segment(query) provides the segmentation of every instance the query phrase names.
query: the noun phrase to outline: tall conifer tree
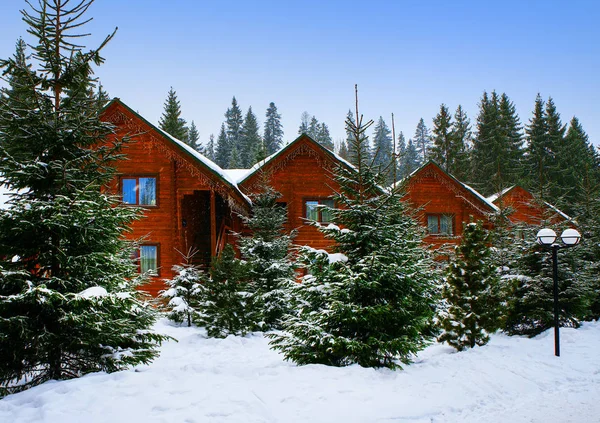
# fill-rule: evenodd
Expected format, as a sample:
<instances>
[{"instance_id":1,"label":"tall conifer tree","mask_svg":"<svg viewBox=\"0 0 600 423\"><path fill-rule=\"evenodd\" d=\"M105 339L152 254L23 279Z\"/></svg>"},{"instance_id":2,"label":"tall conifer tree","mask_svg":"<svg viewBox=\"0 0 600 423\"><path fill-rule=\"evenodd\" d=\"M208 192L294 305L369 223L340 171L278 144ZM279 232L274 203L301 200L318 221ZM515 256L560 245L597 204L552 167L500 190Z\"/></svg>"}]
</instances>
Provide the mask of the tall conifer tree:
<instances>
[{"instance_id":1,"label":"tall conifer tree","mask_svg":"<svg viewBox=\"0 0 600 423\"><path fill-rule=\"evenodd\" d=\"M393 175L393 147L392 143L391 132L387 125L381 116L374 127L373 142L373 150L371 155L373 156L373 163L385 176L385 181L386 185L392 183Z\"/></svg>"},{"instance_id":2,"label":"tall conifer tree","mask_svg":"<svg viewBox=\"0 0 600 423\"><path fill-rule=\"evenodd\" d=\"M225 124L229 154L228 159L222 167L239 166L241 159L241 150L243 147L241 144L243 124L243 120L242 111L239 106L235 97L232 98L232 106L226 110L225 117L226 119Z\"/></svg>"},{"instance_id":3,"label":"tall conifer tree","mask_svg":"<svg viewBox=\"0 0 600 423\"><path fill-rule=\"evenodd\" d=\"M470 120L460 104L456 110L454 117L455 120L452 129L452 136L456 154L455 163L450 172L460 180L469 180L470 169L469 162L470 147L472 142L472 136Z\"/></svg>"},{"instance_id":4,"label":"tall conifer tree","mask_svg":"<svg viewBox=\"0 0 600 423\"><path fill-rule=\"evenodd\" d=\"M271 102L266 113L266 119L264 127L264 135L263 137L266 149L266 155L269 156L273 154L281 148L283 144L283 128L281 122L281 116L278 112L277 108L273 102Z\"/></svg>"},{"instance_id":5,"label":"tall conifer tree","mask_svg":"<svg viewBox=\"0 0 600 423\"><path fill-rule=\"evenodd\" d=\"M116 197L101 189L115 177L113 165L123 140L105 146L101 141L114 134L114 126L100 121L97 100L88 94L94 91L93 67L102 64L101 51L114 34L107 37L97 49L85 51L83 47L72 44L74 30L87 22L84 14L93 1L85 0L73 4L41 0L38 8L22 12L29 33L34 37L32 60L37 68L35 73L26 61L11 59L0 61L0 67L9 80L19 77L19 95L24 102L12 102L2 95L0 113L0 172L3 184L15 192L9 201L9 209L0 211L0 382L6 394L48 381L73 378L94 371L116 371L140 363L148 363L159 353L155 350L164 337L150 332L156 313L139 301L133 286L139 281L137 267L131 258L133 246L123 239L123 231L137 216L137 210L121 205ZM28 82L20 77L28 74Z\"/></svg>"},{"instance_id":6,"label":"tall conifer tree","mask_svg":"<svg viewBox=\"0 0 600 423\"><path fill-rule=\"evenodd\" d=\"M164 106L164 110L159 122L159 127L166 132L181 141L188 142L188 131L185 120L181 118L181 109L180 104L175 91L172 86L168 93Z\"/></svg>"},{"instance_id":7,"label":"tall conifer tree","mask_svg":"<svg viewBox=\"0 0 600 423\"><path fill-rule=\"evenodd\" d=\"M194 121L192 121L189 129L187 142L193 149L197 151L202 152L201 146L199 140L199 133Z\"/></svg>"},{"instance_id":8,"label":"tall conifer tree","mask_svg":"<svg viewBox=\"0 0 600 423\"><path fill-rule=\"evenodd\" d=\"M316 138L317 142L323 146L331 151L335 150L334 149L334 144L330 134L328 126L323 122L318 125L318 128Z\"/></svg>"},{"instance_id":9,"label":"tall conifer tree","mask_svg":"<svg viewBox=\"0 0 600 423\"><path fill-rule=\"evenodd\" d=\"M429 158L431 146L432 143L431 138L430 131L425 124L425 123L422 117L418 124L413 138L413 142L418 153L419 157L419 164L425 163Z\"/></svg>"},{"instance_id":10,"label":"tall conifer tree","mask_svg":"<svg viewBox=\"0 0 600 423\"><path fill-rule=\"evenodd\" d=\"M446 172L453 173L454 165L457 155L455 149L454 139L452 135L452 117L446 105L442 104L439 112L433 121L434 125L433 130L433 145L430 154L430 158L440 165Z\"/></svg>"},{"instance_id":11,"label":"tall conifer tree","mask_svg":"<svg viewBox=\"0 0 600 423\"><path fill-rule=\"evenodd\" d=\"M239 148L238 146L240 161L240 168L251 168L256 162L256 158L262 149L262 141L259 130L257 119L252 110L252 107L249 107L243 124Z\"/></svg>"},{"instance_id":12,"label":"tall conifer tree","mask_svg":"<svg viewBox=\"0 0 600 423\"><path fill-rule=\"evenodd\" d=\"M217 139L217 144L215 154L215 163L222 168L227 168L229 164L232 151L232 149L228 139L224 122L221 126L219 135Z\"/></svg>"}]
</instances>

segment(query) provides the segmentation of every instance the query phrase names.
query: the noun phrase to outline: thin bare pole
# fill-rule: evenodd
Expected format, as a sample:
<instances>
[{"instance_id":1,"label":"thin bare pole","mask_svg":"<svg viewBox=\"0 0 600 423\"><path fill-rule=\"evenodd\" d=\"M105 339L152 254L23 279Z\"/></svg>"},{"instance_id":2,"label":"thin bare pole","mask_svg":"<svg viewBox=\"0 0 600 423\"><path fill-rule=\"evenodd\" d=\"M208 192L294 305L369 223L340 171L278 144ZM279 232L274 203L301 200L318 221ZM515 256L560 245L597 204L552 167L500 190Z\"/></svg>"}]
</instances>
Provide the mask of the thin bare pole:
<instances>
[{"instance_id":1,"label":"thin bare pole","mask_svg":"<svg viewBox=\"0 0 600 423\"><path fill-rule=\"evenodd\" d=\"M393 184L394 188L397 180L396 168L397 169L396 145L395 127L394 118L394 113L391 113L392 123L393 148L393 156L392 154L393 160Z\"/></svg>"}]
</instances>

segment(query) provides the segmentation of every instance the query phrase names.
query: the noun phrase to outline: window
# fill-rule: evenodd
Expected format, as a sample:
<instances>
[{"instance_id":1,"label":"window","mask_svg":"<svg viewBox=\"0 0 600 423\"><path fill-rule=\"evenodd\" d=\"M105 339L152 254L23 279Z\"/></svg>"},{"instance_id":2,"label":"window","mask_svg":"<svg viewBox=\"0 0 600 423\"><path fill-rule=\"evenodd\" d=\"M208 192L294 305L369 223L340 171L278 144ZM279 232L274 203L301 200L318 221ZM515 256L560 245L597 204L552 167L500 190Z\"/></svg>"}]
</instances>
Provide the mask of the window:
<instances>
[{"instance_id":1,"label":"window","mask_svg":"<svg viewBox=\"0 0 600 423\"><path fill-rule=\"evenodd\" d=\"M121 179L122 195L123 204L152 206L156 206L156 177L124 177Z\"/></svg>"},{"instance_id":2,"label":"window","mask_svg":"<svg viewBox=\"0 0 600 423\"><path fill-rule=\"evenodd\" d=\"M139 248L139 265L141 273L147 273L154 276L158 276L158 245L141 245Z\"/></svg>"},{"instance_id":3,"label":"window","mask_svg":"<svg viewBox=\"0 0 600 423\"><path fill-rule=\"evenodd\" d=\"M326 206L334 209L334 201L331 199L313 199L305 201L305 218L323 223L328 223L332 221L332 215L330 211L318 206Z\"/></svg>"},{"instance_id":4,"label":"window","mask_svg":"<svg viewBox=\"0 0 600 423\"><path fill-rule=\"evenodd\" d=\"M450 236L454 234L453 229L453 215L445 214L428 214L427 217L427 225L428 231L430 235L443 235Z\"/></svg>"}]
</instances>

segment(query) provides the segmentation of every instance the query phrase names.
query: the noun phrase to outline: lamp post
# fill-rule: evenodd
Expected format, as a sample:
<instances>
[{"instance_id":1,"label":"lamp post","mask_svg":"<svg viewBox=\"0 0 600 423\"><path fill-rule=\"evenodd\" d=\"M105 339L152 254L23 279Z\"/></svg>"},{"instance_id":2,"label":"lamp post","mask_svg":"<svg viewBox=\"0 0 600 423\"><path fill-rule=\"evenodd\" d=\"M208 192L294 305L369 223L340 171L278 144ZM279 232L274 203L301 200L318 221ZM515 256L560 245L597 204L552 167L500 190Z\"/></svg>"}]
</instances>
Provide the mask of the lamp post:
<instances>
[{"instance_id":1,"label":"lamp post","mask_svg":"<svg viewBox=\"0 0 600 423\"><path fill-rule=\"evenodd\" d=\"M576 229L567 229L560 235L561 243L556 242L557 240L557 235L552 229L544 228L537 233L537 242L544 247L552 250L553 270L553 283L554 305L554 322L555 356L560 356L559 327L559 315L558 292L558 258L557 253L559 249L574 247L581 241L581 235Z\"/></svg>"}]
</instances>

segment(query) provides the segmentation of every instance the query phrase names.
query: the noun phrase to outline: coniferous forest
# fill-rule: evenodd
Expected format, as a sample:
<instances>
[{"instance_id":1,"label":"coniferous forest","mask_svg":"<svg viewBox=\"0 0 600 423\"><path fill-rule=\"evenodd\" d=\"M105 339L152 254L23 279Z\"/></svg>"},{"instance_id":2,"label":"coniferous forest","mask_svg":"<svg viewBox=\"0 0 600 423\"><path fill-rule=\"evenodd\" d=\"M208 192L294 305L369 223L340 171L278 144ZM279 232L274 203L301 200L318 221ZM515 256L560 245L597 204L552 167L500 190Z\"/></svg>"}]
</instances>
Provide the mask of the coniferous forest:
<instances>
[{"instance_id":1,"label":"coniferous forest","mask_svg":"<svg viewBox=\"0 0 600 423\"><path fill-rule=\"evenodd\" d=\"M436 339L462 350L487 343L491 332L533 336L553 326L551 256L534 242L538 227L511 225L506 217L511 211L500 206L489 231L479 222L462 222L465 232L459 244L440 261L423 241L427 233L403 199L403 179L429 160L488 197L517 184L529 190L540 204L551 203L573 218L561 224L543 222L559 231L573 225L583 234L583 243L562 257L559 279L561 326L578 327L582 321L600 318L600 154L576 116L564 122L551 96L533 98L531 116L518 117L515 105L506 93L482 92L477 116L468 117L462 106L441 105L435 116L417 121L412 136L396 130L382 116L368 121L359 110L357 87L354 107L346 113L346 138L334 143L327 124L308 112L302 113L298 130L343 158L332 172L339 189L332 197L336 206L319 204L318 214L329 216L328 225L306 219L335 244L331 252L293 244L296 231L285 231L286 214L267 178L251 199L251 214L241 217L245 229L206 267L192 265L193 250L186 253L159 299L150 304L138 289L150 275L139 274L134 252L136 244L123 238L134 221L142 217L142 209L126 206L105 188L116 177L114 167L130 140L127 136L109 144L102 143L116 128L99 117L109 98L93 71L105 61L100 55L115 33L108 35L98 47L89 50L71 41L85 33L86 12L93 0L62 4L46 0L22 13L31 35L28 43L19 38L13 56L0 61L7 86L0 91L0 173L3 185L12 192L7 208L0 210L0 397L52 380L68 379L99 371L112 372L153 361L166 338L151 329L160 315L185 326L204 326L208 337L244 336L255 331L269 332L270 346L295 363L397 368L410 364L416 353ZM195 122L182 119L182 106L173 87L168 92L158 127L227 169L247 169L284 147L282 119L274 101L265 109L262 129L254 107L243 108L233 96L218 133L202 141Z\"/></svg>"}]
</instances>

